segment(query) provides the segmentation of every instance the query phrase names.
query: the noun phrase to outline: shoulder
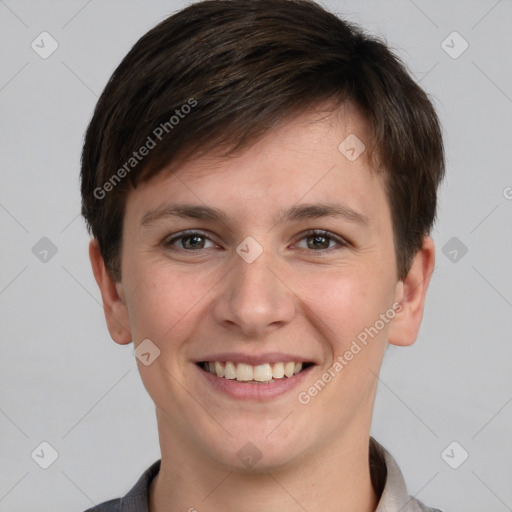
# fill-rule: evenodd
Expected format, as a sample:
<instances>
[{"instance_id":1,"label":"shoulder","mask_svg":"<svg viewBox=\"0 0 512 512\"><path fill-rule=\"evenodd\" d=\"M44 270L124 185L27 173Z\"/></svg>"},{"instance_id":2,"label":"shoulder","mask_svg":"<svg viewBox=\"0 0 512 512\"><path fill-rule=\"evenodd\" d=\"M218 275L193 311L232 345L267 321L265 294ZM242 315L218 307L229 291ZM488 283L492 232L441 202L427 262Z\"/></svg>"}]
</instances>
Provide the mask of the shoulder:
<instances>
[{"instance_id":1,"label":"shoulder","mask_svg":"<svg viewBox=\"0 0 512 512\"><path fill-rule=\"evenodd\" d=\"M139 479L126 495L120 498L114 499L104 502L86 510L85 512L148 512L149 490L151 483L154 478L158 473L160 468L161 460L158 460L151 465L140 477Z\"/></svg>"},{"instance_id":2,"label":"shoulder","mask_svg":"<svg viewBox=\"0 0 512 512\"><path fill-rule=\"evenodd\" d=\"M95 506L86 510L85 512L120 512L121 499L119 498L117 499L113 499Z\"/></svg>"},{"instance_id":3,"label":"shoulder","mask_svg":"<svg viewBox=\"0 0 512 512\"><path fill-rule=\"evenodd\" d=\"M411 502L410 500L409 506L410 507L405 510L412 512L444 512L441 510L436 508L432 508L427 506L422 502L415 498L411 497L410 498Z\"/></svg>"}]
</instances>

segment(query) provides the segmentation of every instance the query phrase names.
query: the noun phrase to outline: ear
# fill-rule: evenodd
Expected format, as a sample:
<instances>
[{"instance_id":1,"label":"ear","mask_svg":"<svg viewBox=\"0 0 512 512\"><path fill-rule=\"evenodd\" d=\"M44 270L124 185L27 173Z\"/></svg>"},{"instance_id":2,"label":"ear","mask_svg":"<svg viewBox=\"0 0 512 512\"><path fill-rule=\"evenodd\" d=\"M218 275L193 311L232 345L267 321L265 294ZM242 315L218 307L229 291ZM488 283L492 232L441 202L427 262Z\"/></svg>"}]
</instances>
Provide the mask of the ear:
<instances>
[{"instance_id":1,"label":"ear","mask_svg":"<svg viewBox=\"0 0 512 512\"><path fill-rule=\"evenodd\" d=\"M434 267L435 261L435 250L434 243L431 237L425 236L422 248L416 254L414 258L408 274L397 286L397 294L396 301L400 303L402 307L397 313L390 325L389 335L388 340L390 344L402 346L407 346L411 345L416 341L423 314L425 298L427 290Z\"/></svg>"},{"instance_id":2,"label":"ear","mask_svg":"<svg viewBox=\"0 0 512 512\"><path fill-rule=\"evenodd\" d=\"M113 340L117 343L123 345L132 342L128 311L124 298L123 288L121 283L115 283L107 269L99 248L98 243L96 239L91 239L89 246L89 255L94 276L102 294L103 307L109 332Z\"/></svg>"}]
</instances>

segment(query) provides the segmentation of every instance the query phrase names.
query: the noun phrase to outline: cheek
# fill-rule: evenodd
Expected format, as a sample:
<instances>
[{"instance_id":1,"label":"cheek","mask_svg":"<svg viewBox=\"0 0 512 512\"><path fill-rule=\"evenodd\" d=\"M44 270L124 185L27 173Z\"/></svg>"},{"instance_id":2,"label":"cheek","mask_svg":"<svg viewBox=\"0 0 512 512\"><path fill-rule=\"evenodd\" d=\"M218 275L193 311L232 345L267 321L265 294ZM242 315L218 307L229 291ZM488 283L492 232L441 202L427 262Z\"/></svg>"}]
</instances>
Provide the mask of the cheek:
<instances>
[{"instance_id":1,"label":"cheek","mask_svg":"<svg viewBox=\"0 0 512 512\"><path fill-rule=\"evenodd\" d=\"M314 278L310 276L302 281L303 296L307 309L311 310L313 319L328 341L335 355L345 352L352 342L367 329L373 326L390 307L392 302L392 287L388 286L387 279L380 269L368 266L335 271L328 273L318 273ZM380 329L378 336L385 337L387 330L387 323L384 328Z\"/></svg>"},{"instance_id":2,"label":"cheek","mask_svg":"<svg viewBox=\"0 0 512 512\"><path fill-rule=\"evenodd\" d=\"M130 296L129 309L132 332L136 333L136 339L150 338L158 344L163 344L169 337L174 336L175 332L188 313L192 314L191 307L199 301L200 292L194 284L187 280L186 276L177 272L175 268L172 272L161 265L141 265L132 269L130 276Z\"/></svg>"}]
</instances>

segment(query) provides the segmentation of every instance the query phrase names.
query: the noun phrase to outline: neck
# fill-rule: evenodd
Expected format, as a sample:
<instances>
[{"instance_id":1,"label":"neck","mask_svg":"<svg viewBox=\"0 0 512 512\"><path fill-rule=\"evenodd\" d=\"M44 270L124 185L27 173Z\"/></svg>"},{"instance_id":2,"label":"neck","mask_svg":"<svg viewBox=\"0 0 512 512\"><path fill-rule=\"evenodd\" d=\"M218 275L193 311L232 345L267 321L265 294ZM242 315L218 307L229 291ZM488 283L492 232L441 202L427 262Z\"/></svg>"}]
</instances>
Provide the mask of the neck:
<instances>
[{"instance_id":1,"label":"neck","mask_svg":"<svg viewBox=\"0 0 512 512\"><path fill-rule=\"evenodd\" d=\"M188 447L183 439L176 440L175 433L170 433L169 426L162 418L158 418L160 441L162 456L160 471L153 481L150 490L150 503L149 512L174 512L178 510L193 512L215 512L219 510L236 510L240 512L295 512L302 510L317 512L328 510L339 512L374 512L379 499L372 486L369 463L369 430L358 428L344 436L334 444L329 442L315 454L304 455L304 462L297 461L285 468L265 470L258 472L240 472L221 465L211 460L197 457L193 447Z\"/></svg>"}]
</instances>

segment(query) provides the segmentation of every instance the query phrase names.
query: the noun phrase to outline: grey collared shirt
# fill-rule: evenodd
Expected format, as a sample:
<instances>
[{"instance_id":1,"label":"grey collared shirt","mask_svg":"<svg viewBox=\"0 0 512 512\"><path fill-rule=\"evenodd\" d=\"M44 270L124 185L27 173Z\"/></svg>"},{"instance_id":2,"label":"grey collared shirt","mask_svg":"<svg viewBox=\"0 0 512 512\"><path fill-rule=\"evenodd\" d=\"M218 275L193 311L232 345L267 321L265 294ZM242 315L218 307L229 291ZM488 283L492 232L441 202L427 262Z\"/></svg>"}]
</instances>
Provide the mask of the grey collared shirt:
<instances>
[{"instance_id":1,"label":"grey collared shirt","mask_svg":"<svg viewBox=\"0 0 512 512\"><path fill-rule=\"evenodd\" d=\"M402 474L397 464L389 452L382 447L378 442L370 437L370 467L373 486L380 497L376 512L442 512L441 510L428 507L418 500L408 495ZM124 497L107 501L85 511L86 512L148 512L149 494L150 485L153 479L159 472L161 460L157 460L147 469L132 488Z\"/></svg>"}]
</instances>

